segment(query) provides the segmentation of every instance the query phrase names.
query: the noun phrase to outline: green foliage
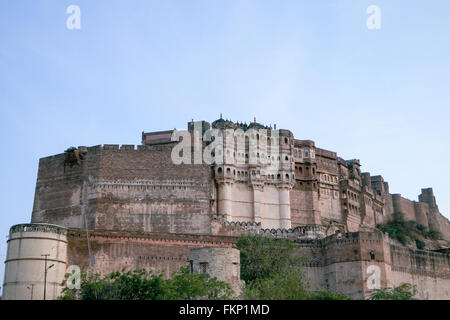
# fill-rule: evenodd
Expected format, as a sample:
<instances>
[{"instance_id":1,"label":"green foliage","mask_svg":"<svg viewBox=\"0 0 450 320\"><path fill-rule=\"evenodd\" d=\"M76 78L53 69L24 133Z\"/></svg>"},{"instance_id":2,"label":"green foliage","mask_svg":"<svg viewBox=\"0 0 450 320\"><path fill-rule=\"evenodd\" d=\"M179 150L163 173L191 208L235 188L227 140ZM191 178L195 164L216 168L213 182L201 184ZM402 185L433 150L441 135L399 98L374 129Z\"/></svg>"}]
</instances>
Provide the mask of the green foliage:
<instances>
[{"instance_id":1,"label":"green foliage","mask_svg":"<svg viewBox=\"0 0 450 320\"><path fill-rule=\"evenodd\" d=\"M274 239L258 236L241 236L236 245L241 253L241 278L247 283L241 298L255 300L300 300L319 299L323 300L328 299L349 299L342 295L334 295L327 290L323 290L315 292L310 292L308 282L304 272L303 265L306 259L298 254L293 243L285 239Z\"/></svg>"},{"instance_id":2,"label":"green foliage","mask_svg":"<svg viewBox=\"0 0 450 320\"><path fill-rule=\"evenodd\" d=\"M257 279L250 283L243 292L246 299L257 300L303 300L308 299L309 296L307 282L305 281L303 272L300 268L288 267L281 273L274 274L266 278Z\"/></svg>"},{"instance_id":3,"label":"green foliage","mask_svg":"<svg viewBox=\"0 0 450 320\"><path fill-rule=\"evenodd\" d=\"M425 237L430 239L437 240L441 238L441 234L437 231L433 230L429 230L429 231L424 233L424 235Z\"/></svg>"},{"instance_id":4,"label":"green foliage","mask_svg":"<svg viewBox=\"0 0 450 320\"><path fill-rule=\"evenodd\" d=\"M421 250L425 249L425 244L422 240L418 239L415 239L415 241L417 249Z\"/></svg>"},{"instance_id":5,"label":"green foliage","mask_svg":"<svg viewBox=\"0 0 450 320\"><path fill-rule=\"evenodd\" d=\"M265 279L282 272L287 268L295 265L299 266L304 259L301 257L295 255L295 248L293 243L285 239L274 239L258 236L250 236L243 236L237 241L236 246L240 251L241 271L241 279L248 283L255 281L257 279Z\"/></svg>"},{"instance_id":6,"label":"green foliage","mask_svg":"<svg viewBox=\"0 0 450 320\"><path fill-rule=\"evenodd\" d=\"M309 297L310 300L352 300L351 298L342 294L336 294L332 293L329 289L324 289L322 290L316 291L311 293Z\"/></svg>"},{"instance_id":7,"label":"green foliage","mask_svg":"<svg viewBox=\"0 0 450 320\"><path fill-rule=\"evenodd\" d=\"M68 153L73 152L78 149L76 148L72 146L73 147L70 147L64 151L64 152Z\"/></svg>"},{"instance_id":8,"label":"green foliage","mask_svg":"<svg viewBox=\"0 0 450 320\"><path fill-rule=\"evenodd\" d=\"M388 222L384 224L377 224L377 228L382 231L388 233L390 237L397 240L403 244L406 244L409 239L415 240L417 249L425 249L425 243L420 239L423 238L433 239L435 240L440 238L439 232L433 230L429 230L424 226L414 221L405 221L403 214L399 212L393 214L393 220Z\"/></svg>"},{"instance_id":9,"label":"green foliage","mask_svg":"<svg viewBox=\"0 0 450 320\"><path fill-rule=\"evenodd\" d=\"M67 285L67 280L64 280L62 284L63 288L62 295L59 299L64 300L72 300L76 299L83 300L159 300L163 299L167 300L190 299L225 299L231 296L231 290L228 284L211 277L206 274L190 274L186 267L178 272L173 274L171 279L164 279L162 274L155 274L150 271L140 269L129 271L113 272L103 277L97 274L88 276L85 272L81 274L81 282L80 289L69 289Z\"/></svg>"},{"instance_id":10,"label":"green foliage","mask_svg":"<svg viewBox=\"0 0 450 320\"><path fill-rule=\"evenodd\" d=\"M406 283L404 283L399 286L394 288L383 288L374 290L369 300L413 300L414 296L417 292L416 286Z\"/></svg>"},{"instance_id":11,"label":"green foliage","mask_svg":"<svg viewBox=\"0 0 450 320\"><path fill-rule=\"evenodd\" d=\"M166 281L166 291L162 298L168 300L176 300L208 299L208 300L215 299L227 299L232 296L232 292L228 284L222 281L218 281L215 277L210 277L207 273L199 274L193 274L189 272L188 268L182 268L181 271L173 275L172 278Z\"/></svg>"}]
</instances>

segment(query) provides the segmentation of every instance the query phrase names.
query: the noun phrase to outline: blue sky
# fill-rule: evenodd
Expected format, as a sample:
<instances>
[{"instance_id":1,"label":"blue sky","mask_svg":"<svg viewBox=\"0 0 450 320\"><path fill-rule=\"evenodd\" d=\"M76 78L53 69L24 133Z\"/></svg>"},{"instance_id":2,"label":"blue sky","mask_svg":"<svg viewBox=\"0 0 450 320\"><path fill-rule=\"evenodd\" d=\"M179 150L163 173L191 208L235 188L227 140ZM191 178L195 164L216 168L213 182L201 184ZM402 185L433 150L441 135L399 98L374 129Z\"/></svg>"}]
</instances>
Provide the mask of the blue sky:
<instances>
[{"instance_id":1,"label":"blue sky","mask_svg":"<svg viewBox=\"0 0 450 320\"><path fill-rule=\"evenodd\" d=\"M449 146L450 50L450 1L355 0L290 1L210 0L148 1L74 0L70 1L0 0L0 260L4 260L6 252L6 236L11 225L30 221L39 158L59 153L71 146L106 144L140 144L141 132L185 128L190 119L214 121L222 112L225 118L249 122L256 116L258 122L292 130L297 138L314 140L317 146L335 151L344 159L361 158L363 171L380 174L390 183L390 191L415 200L423 187L433 187L441 211L450 218L450 202L448 182L450 150ZM66 8L73 3L81 8L81 30L66 29ZM369 30L366 26L368 5L378 5L381 10L381 30ZM3 282L3 262L0 278Z\"/></svg>"}]
</instances>

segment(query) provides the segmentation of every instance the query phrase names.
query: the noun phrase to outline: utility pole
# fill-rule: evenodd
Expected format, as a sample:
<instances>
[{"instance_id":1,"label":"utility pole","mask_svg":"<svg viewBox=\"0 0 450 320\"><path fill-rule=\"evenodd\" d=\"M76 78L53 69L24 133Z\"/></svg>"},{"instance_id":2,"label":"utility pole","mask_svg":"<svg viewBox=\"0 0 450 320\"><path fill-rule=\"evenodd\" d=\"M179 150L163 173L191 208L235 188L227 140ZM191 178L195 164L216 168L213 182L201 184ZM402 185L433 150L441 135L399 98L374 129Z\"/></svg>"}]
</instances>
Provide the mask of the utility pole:
<instances>
[{"instance_id":1,"label":"utility pole","mask_svg":"<svg viewBox=\"0 0 450 320\"><path fill-rule=\"evenodd\" d=\"M47 271L54 266L54 264L50 265L47 269L47 262L48 256L51 254L43 254L40 256L44 256L45 257L44 274L44 300L46 300L46 289Z\"/></svg>"}]
</instances>

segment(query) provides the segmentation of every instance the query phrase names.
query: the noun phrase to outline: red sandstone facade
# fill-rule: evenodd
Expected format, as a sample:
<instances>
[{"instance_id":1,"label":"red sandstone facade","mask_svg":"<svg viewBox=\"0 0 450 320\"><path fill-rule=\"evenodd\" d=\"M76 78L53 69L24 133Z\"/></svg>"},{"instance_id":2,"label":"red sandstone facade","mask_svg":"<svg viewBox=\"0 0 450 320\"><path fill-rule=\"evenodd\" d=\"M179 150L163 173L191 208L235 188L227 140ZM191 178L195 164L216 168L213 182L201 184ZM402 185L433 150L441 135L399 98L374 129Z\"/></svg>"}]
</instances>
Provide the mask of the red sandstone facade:
<instances>
[{"instance_id":1,"label":"red sandstone facade","mask_svg":"<svg viewBox=\"0 0 450 320\"><path fill-rule=\"evenodd\" d=\"M450 299L450 265L448 251L415 250L400 246L376 229L376 224L388 221L394 212L402 212L407 220L414 220L432 230L439 231L443 238L434 245L447 247L450 240L450 222L440 214L431 189L423 189L418 201L411 201L389 192L389 187L382 177L360 172L360 160L343 160L334 152L318 148L312 140L297 140L289 130L276 130L253 122L249 126L220 119L212 123L212 128L240 130L245 133L252 129L264 129L268 134L257 139L267 139L268 153L258 151L253 154L246 140L242 149L237 148L230 150L234 158L267 157L276 149L281 164L272 172L268 165L237 164L235 160L217 164L176 164L170 159L178 141L171 141L173 131L142 133L142 145L108 145L78 148L61 154L40 159L31 223L50 223L68 228L68 265L77 265L92 272L106 273L123 268L145 268L164 271L169 274L189 264L189 250L198 247L231 247L240 234L247 233L290 238L298 244L299 251L308 257L307 272L313 287L324 287L357 297L367 297L369 293L367 282L371 274L366 271L369 265L379 266L381 286L391 286L406 282L418 285L418 297L425 299ZM197 128L201 137L210 127L210 123L203 121ZM187 132L194 133L197 125L190 121ZM200 141L201 148L205 148L209 143Z\"/></svg>"}]
</instances>

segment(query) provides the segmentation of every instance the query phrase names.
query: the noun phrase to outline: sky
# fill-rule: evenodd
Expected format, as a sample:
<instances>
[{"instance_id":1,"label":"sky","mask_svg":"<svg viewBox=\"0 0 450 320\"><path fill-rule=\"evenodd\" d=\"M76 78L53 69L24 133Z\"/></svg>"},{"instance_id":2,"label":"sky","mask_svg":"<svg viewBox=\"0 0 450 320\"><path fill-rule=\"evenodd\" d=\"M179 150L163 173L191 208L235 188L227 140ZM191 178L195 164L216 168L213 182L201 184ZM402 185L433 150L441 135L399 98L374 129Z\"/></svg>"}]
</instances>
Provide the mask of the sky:
<instances>
[{"instance_id":1,"label":"sky","mask_svg":"<svg viewBox=\"0 0 450 320\"><path fill-rule=\"evenodd\" d=\"M421 1L385 0L282 0L144 0L70 0L0 0L0 261L0 278L2 283L7 236L11 225L30 222L39 158L61 153L70 146L91 146L101 144L140 144L141 132L184 128L191 119L213 121L222 113L225 119L250 122L256 117L258 122L291 130L297 139L313 139L318 147L334 151L344 159L360 158L363 172L382 175L389 183L391 192L416 201L421 188L432 187L441 212L450 219L449 157L450 45L450 0ZM69 29L66 24L72 13L65 12L71 4L80 7L80 29ZM381 10L379 29L369 29L367 7L374 4Z\"/></svg>"}]
</instances>

